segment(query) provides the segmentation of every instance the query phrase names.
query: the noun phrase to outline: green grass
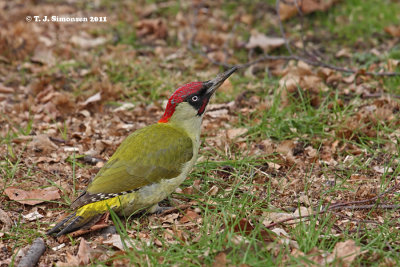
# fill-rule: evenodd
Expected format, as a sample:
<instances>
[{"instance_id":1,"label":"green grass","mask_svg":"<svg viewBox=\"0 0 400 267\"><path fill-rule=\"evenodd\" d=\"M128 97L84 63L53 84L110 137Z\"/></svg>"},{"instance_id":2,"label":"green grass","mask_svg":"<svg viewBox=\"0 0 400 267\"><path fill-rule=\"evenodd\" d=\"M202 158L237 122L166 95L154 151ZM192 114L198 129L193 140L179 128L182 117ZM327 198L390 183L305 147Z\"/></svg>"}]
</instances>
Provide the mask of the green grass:
<instances>
[{"instance_id":1,"label":"green grass","mask_svg":"<svg viewBox=\"0 0 400 267\"><path fill-rule=\"evenodd\" d=\"M394 120L375 122L372 117L346 137L339 133L348 128L348 120L355 118L361 108L374 105L376 99L363 99L357 95L345 95L342 88L330 87L329 91L311 96L301 87L283 105L282 96L278 89L279 77L270 78L264 72L251 76L240 72L230 78L233 91L217 93L214 103L225 103L234 100L245 91L250 91L244 98L245 108L249 97L255 96L269 104L268 108L245 112L239 107L232 111L235 120L225 122L233 128L247 127L245 149L236 142L231 142L224 147L213 146L204 138L201 153L205 161L199 162L181 188L192 186L195 180L201 180L200 187L191 194L174 194L169 197L168 205L178 200L198 202L191 209L199 209L200 223L194 226L177 228L170 238L165 233L176 226L164 227L162 218L147 214L118 219L112 212L111 216L126 247L133 247L113 258L133 264L149 266L213 265L217 255L225 254L229 265L247 264L251 266L301 266L312 261L313 251L319 250L330 254L337 243L352 238L364 253L352 265L377 266L390 259L396 264L400 264L400 242L393 224L399 222L396 211L373 209L363 214L362 219L384 222L378 225L349 222L341 224L341 233L336 235L338 218L334 213L310 217L308 221L292 226L276 226L284 229L304 256L290 255L292 247L281 238L272 241L265 237L267 232L262 223L266 214L273 212L290 212L302 205L298 204L299 193L294 192L290 183L296 181L301 187L300 193L312 195L313 205L326 205L328 201L351 200L362 185L369 184L369 180L352 181L354 174L375 178L372 166L392 167L393 171L384 173L374 180L378 194L391 186L400 172L398 139L398 110L394 110ZM121 20L111 23L109 28L92 31L95 35L116 34L115 44L125 45L139 54L128 61L102 58L109 50L101 46L93 50L94 64L75 60L62 61L52 68L38 75L54 77L100 66L112 85L121 85L122 93L109 100L110 106L116 106L125 101L148 104L162 101L180 85L198 79L198 71L216 72L220 69L205 65L202 56L186 53L183 59L167 62L153 54L155 48L141 43L132 24ZM306 30L330 51L348 48L355 51L350 60L333 60L338 64L359 66L364 69L376 63L400 58L399 45L378 56L370 54L370 48L390 39L384 31L384 27L397 23L400 4L389 0L350 0L340 2L326 12L317 12L305 17ZM32 118L21 124L14 122L10 114L0 114L12 128L0 141L0 145L6 147L7 155L0 156L0 173L3 183L0 191L3 202L2 209L15 212L27 207L9 200L4 194L4 189L11 185L20 185L44 174L23 160L27 151L11 142L15 137L41 131ZM305 167L280 153L252 155L251 150L262 141L268 139L277 145L286 140L293 140L320 153L313 162L301 162ZM14 255L37 237L50 238L42 234L50 222L24 223L20 214L10 229L5 232L0 241L10 244ZM97 72L70 79L74 97L81 100L99 90L93 86L102 81ZM51 210L68 212L67 205L75 194L75 185L79 182L75 171L90 167L78 161L79 155L72 155L61 162L72 167L72 194L63 191L61 205ZM221 4L223 19L235 14L240 6L249 14L256 13L258 5L265 2L238 1ZM371 87L393 95L400 95L400 77L372 78ZM182 7L177 2L156 11L151 17L174 19ZM277 32L277 27L265 18L257 18L251 27L267 34ZM54 124L62 139L71 142L72 131L66 121L62 124L55 119L50 124ZM336 140L338 149L331 154L337 165L322 162L321 153ZM299 36L298 18L283 23L291 38ZM235 31L245 43L250 35L249 27L239 23ZM46 176L48 184L64 190L57 182L65 177L57 173ZM245 63L249 57L247 49L235 48L235 58ZM18 73L21 77L21 84L27 85L32 77L28 70L22 67ZM120 7L111 1L101 1L99 9L116 11ZM186 45L177 39L169 38L166 43L169 48L180 49ZM365 41L367 49L353 48L360 39ZM360 211L347 210L350 217L359 218ZM92 5L79 3L86 11L96 10ZM394 153L385 147L391 143L398 147ZM219 190L214 196L209 194L210 189L215 187ZM312 97L319 98L319 105L312 105ZM71 237L71 248L78 243L78 239ZM278 171L271 167L271 163L282 165ZM130 123L141 118L128 117L126 121ZM96 262L101 265L113 263L109 260ZM313 191L320 183L324 183L320 191ZM367 129L375 131L377 135L368 135ZM269 7L274 7L275 1L268 0ZM287 53L282 47L276 54ZM188 63L183 61L188 57L194 59ZM398 200L385 197L382 201ZM220 132L223 140L224 125ZM150 4L159 1L143 1ZM141 19L134 16L133 22ZM139 53L149 53L148 57Z\"/></svg>"},{"instance_id":2,"label":"green grass","mask_svg":"<svg viewBox=\"0 0 400 267\"><path fill-rule=\"evenodd\" d=\"M353 44L357 41L363 40L368 43L372 41L374 35L385 35L384 27L395 24L398 16L398 11L400 7L400 4L394 1L386 0L349 0L344 4L340 3L335 5L328 13L324 12L319 12L315 13L315 18L320 24L316 24L328 30L338 38L333 41L338 41L342 44ZM364 40L367 35L370 40Z\"/></svg>"}]
</instances>

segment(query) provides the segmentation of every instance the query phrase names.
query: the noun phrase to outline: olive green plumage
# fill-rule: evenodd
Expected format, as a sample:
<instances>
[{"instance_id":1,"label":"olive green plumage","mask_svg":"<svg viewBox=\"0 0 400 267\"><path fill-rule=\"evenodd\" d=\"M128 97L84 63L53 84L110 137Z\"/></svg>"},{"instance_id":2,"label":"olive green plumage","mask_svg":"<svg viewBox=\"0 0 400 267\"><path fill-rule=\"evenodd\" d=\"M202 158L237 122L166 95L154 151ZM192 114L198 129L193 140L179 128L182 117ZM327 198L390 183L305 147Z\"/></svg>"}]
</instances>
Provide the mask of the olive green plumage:
<instances>
[{"instance_id":1,"label":"olive green plumage","mask_svg":"<svg viewBox=\"0 0 400 267\"><path fill-rule=\"evenodd\" d=\"M112 193L118 193L137 189L146 185L159 182L162 179L168 179L176 177L180 174L183 164L191 160L193 156L193 143L189 136L181 129L173 127L168 124L163 124L159 123L141 129L133 133L124 140L114 154L102 168L90 184L84 194L73 202L72 208L80 207L83 203L87 204L87 200L90 199L90 195L101 193L105 194Z\"/></svg>"},{"instance_id":2,"label":"olive green plumage","mask_svg":"<svg viewBox=\"0 0 400 267\"><path fill-rule=\"evenodd\" d=\"M103 213L112 208L119 212L119 207L127 201L121 200L122 197L137 198L137 195L135 191L148 185L159 183L162 179L170 179L175 178L181 174L183 166L192 160L194 155L193 148L194 145L192 140L184 130L166 123L157 123L141 129L133 133L126 138L106 164L104 165L89 185L84 193L79 196L71 205L71 208L78 209L76 213L72 214L62 225L57 225L47 233L50 234L59 230L62 226L67 225L58 235L61 235L73 231L82 227L97 219ZM156 204L149 201L148 205Z\"/></svg>"},{"instance_id":3,"label":"olive green plumage","mask_svg":"<svg viewBox=\"0 0 400 267\"><path fill-rule=\"evenodd\" d=\"M138 130L127 137L90 183L87 188L70 206L75 211L51 229L48 234L57 233L58 236L89 226L98 220L100 216L110 209L119 214L129 215L140 210L156 206L158 202L165 198L170 194L183 182L195 163L200 143L200 130L205 108L215 91L237 68L235 67L230 70L219 75L215 79L205 82L196 82L187 84L177 89L168 102L164 115L157 123Z\"/></svg>"}]
</instances>

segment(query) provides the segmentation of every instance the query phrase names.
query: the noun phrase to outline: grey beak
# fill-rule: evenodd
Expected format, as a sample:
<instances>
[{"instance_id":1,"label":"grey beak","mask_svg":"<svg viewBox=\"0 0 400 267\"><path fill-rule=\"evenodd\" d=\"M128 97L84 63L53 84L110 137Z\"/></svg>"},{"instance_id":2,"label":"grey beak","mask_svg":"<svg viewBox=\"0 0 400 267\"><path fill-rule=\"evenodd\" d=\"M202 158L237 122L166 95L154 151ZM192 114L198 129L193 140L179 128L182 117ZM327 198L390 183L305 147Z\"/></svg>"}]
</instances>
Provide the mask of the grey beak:
<instances>
[{"instance_id":1,"label":"grey beak","mask_svg":"<svg viewBox=\"0 0 400 267\"><path fill-rule=\"evenodd\" d=\"M207 82L206 83L210 85L206 93L211 95L212 94L220 87L227 78L237 70L238 70L238 66L235 66L233 67L227 71L224 72L217 75L217 77Z\"/></svg>"}]
</instances>

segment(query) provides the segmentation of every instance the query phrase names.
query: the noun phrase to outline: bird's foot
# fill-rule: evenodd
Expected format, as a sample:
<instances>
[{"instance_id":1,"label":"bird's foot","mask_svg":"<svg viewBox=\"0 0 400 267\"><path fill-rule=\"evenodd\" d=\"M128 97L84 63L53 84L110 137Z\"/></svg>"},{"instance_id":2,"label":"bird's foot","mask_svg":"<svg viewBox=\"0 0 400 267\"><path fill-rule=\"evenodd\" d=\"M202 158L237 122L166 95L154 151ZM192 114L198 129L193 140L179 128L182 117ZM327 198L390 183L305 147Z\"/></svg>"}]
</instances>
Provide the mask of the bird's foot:
<instances>
[{"instance_id":1,"label":"bird's foot","mask_svg":"<svg viewBox=\"0 0 400 267\"><path fill-rule=\"evenodd\" d=\"M173 207L167 207L169 206L165 207L166 206L160 207L157 202L157 204L156 204L151 207L150 207L148 211L151 213L160 214L164 213L164 212L175 208Z\"/></svg>"}]
</instances>

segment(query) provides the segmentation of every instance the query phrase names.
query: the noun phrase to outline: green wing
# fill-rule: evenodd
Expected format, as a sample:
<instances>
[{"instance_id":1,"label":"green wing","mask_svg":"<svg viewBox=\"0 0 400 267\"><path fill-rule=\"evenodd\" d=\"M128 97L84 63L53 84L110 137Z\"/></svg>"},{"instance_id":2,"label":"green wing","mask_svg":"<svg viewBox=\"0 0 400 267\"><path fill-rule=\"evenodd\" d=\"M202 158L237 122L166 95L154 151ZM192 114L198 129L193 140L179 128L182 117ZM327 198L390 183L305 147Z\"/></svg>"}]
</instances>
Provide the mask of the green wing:
<instances>
[{"instance_id":1,"label":"green wing","mask_svg":"<svg viewBox=\"0 0 400 267\"><path fill-rule=\"evenodd\" d=\"M162 179L168 179L176 177L180 174L183 164L191 160L193 156L193 145L192 141L185 132L174 128L166 124L155 124L139 130L127 137L107 163L102 168L87 188L87 192L91 194L102 193L117 193L136 189L149 184L154 183Z\"/></svg>"}]
</instances>

